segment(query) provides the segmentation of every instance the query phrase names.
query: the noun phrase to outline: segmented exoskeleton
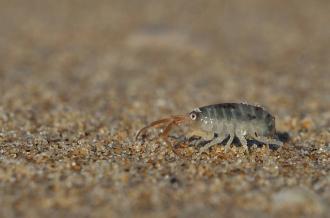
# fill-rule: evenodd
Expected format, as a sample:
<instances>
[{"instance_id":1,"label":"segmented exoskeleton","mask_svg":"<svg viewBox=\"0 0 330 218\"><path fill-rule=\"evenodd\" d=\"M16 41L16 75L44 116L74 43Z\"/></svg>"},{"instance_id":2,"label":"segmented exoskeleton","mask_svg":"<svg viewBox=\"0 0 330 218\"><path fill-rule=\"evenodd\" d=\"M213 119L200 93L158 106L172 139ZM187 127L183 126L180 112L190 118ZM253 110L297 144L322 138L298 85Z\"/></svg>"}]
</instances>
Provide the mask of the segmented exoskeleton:
<instances>
[{"instance_id":1,"label":"segmented exoskeleton","mask_svg":"<svg viewBox=\"0 0 330 218\"><path fill-rule=\"evenodd\" d=\"M162 124L168 124L161 136L167 144L170 144L166 138L170 130L173 125L186 124L190 129L189 136L199 136L204 140L210 141L201 149L201 152L206 150L214 145L222 142L226 139L229 138L226 144L225 149L227 152L235 137L236 136L246 151L248 152L247 139L254 139L267 145L272 144L280 146L284 143L276 139L275 118L263 108L259 106L256 106L243 103L224 103L222 104L218 104L206 106L194 109L193 111L185 115L179 116L172 116L172 117L156 121L139 131L136 138L144 131L153 126L158 126Z\"/></svg>"}]
</instances>

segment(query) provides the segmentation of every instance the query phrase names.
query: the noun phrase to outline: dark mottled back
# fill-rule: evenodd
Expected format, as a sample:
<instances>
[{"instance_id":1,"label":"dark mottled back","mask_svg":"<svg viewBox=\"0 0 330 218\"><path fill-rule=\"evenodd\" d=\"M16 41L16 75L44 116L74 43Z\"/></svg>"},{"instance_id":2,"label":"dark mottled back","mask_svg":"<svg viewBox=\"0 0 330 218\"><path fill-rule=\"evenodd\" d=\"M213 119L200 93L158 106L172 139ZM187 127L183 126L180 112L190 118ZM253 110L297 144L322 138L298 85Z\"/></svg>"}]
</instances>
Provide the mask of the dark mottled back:
<instances>
[{"instance_id":1,"label":"dark mottled back","mask_svg":"<svg viewBox=\"0 0 330 218\"><path fill-rule=\"evenodd\" d=\"M268 127L269 125L270 130L274 128L274 118L271 114L261 107L242 103L225 103L221 104L218 104L206 106L199 108L204 116L206 116L212 119L222 120L223 119L229 121L245 121L250 122L255 121L264 122Z\"/></svg>"}]
</instances>

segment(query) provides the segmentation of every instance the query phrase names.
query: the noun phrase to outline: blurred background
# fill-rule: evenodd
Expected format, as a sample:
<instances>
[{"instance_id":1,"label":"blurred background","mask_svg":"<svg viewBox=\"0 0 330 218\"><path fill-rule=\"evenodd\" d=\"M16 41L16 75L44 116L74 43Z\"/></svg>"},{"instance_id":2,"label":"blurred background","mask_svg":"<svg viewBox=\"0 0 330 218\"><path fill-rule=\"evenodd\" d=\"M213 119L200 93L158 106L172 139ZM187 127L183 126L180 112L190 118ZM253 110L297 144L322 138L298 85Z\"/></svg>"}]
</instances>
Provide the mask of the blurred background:
<instances>
[{"instance_id":1,"label":"blurred background","mask_svg":"<svg viewBox=\"0 0 330 218\"><path fill-rule=\"evenodd\" d=\"M263 1L259 0L245 1L101 1L30 1L24 3L20 1L1 1L1 92L7 94L8 86L12 88L35 86L36 92L47 93L58 100L69 102L79 107L89 106L98 94L110 105L120 99L123 109L142 103L137 109L165 110L185 112L193 107L213 103L233 101L241 101L256 102L274 108L280 112L286 108L309 111L319 107L325 110L329 105L329 38L330 4L326 1Z\"/></svg>"},{"instance_id":2,"label":"blurred background","mask_svg":"<svg viewBox=\"0 0 330 218\"><path fill-rule=\"evenodd\" d=\"M287 173L275 174L285 182L273 188L270 176L262 177L270 184L260 193L252 188L256 186L253 181L249 182L249 188L257 193L253 197L266 202L261 209L251 203L243 210L240 201L232 198L234 191L228 191L226 197L220 197L219 192L226 193L223 186L210 190L206 187L201 189L189 176L190 171L182 170L180 161L173 165L165 161L161 164L171 169L169 174L183 173L176 191L161 185L165 174L156 166L148 171L156 173L150 178L137 170L130 174L132 168L147 163L152 154L133 154L145 148L142 144L135 145L132 139L137 130L149 122L171 114L180 114L188 112L196 107L223 102L247 102L262 104L277 117L279 130L289 132L294 145L329 149L330 103L330 1L324 0L270 0L212 0L154 1L150 0L128 1L104 0L90 1L80 0L38 1L0 0L0 155L1 213L3 217L18 216L91 216L94 208L98 208L98 216L130 216L136 213L142 216L171 216L192 217L199 214L232 215L230 211L217 209L230 205L237 210L237 215L263 216L269 212L272 202L271 193L284 187L300 186L305 177L321 181L320 189L315 192L312 181L305 184L307 190L321 196L317 201L329 205L329 189L324 188L329 181L328 149L325 161L309 167L308 172L301 176L296 168L291 175L296 182L287 182ZM230 172L213 171L215 179L227 174L229 184L233 175L242 175L240 171ZM123 172L140 179L137 186L121 177ZM218 184L218 180L207 180L199 173L195 179L203 184ZM303 157L297 149L288 158L296 161ZM316 203L318 214L328 214L324 208ZM197 189L196 196L190 197L184 193ZM187 166L199 169L200 164L188 162ZM311 128L307 135L301 138L300 131ZM119 147L117 157L112 148L113 144ZM150 200L146 203L138 204L140 198ZM282 166L275 157L273 165ZM122 188L123 179L129 184ZM124 197L133 194L129 201ZM151 193L146 192L146 187L150 187ZM206 204L198 204L199 199Z\"/></svg>"}]
</instances>

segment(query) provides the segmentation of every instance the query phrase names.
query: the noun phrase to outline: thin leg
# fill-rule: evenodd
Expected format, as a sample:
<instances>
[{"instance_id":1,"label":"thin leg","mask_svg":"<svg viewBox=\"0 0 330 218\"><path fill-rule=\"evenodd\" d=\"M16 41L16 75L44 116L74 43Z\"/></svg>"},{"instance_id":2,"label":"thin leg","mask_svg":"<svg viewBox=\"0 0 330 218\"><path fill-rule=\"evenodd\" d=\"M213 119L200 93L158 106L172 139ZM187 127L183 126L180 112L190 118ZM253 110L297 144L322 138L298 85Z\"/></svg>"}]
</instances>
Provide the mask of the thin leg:
<instances>
[{"instance_id":1,"label":"thin leg","mask_svg":"<svg viewBox=\"0 0 330 218\"><path fill-rule=\"evenodd\" d=\"M201 144L206 141L206 140L200 137L198 138L189 138L189 143L190 143L195 146L199 146ZM205 142L204 144L206 144Z\"/></svg>"},{"instance_id":2,"label":"thin leg","mask_svg":"<svg viewBox=\"0 0 330 218\"><path fill-rule=\"evenodd\" d=\"M201 148L199 153L202 153L206 151L214 145L218 144L224 141L228 136L228 134L224 134L226 135L219 136L215 138L213 139L215 140L213 140L205 145L205 146Z\"/></svg>"},{"instance_id":3,"label":"thin leg","mask_svg":"<svg viewBox=\"0 0 330 218\"><path fill-rule=\"evenodd\" d=\"M210 140L213 139L214 135L214 133L212 132L198 131L194 130L192 131L187 133L187 137L199 136L206 140Z\"/></svg>"},{"instance_id":4,"label":"thin leg","mask_svg":"<svg viewBox=\"0 0 330 218\"><path fill-rule=\"evenodd\" d=\"M243 147L246 152L248 153L249 149L248 151L247 141L244 135L237 135L237 136Z\"/></svg>"},{"instance_id":5,"label":"thin leg","mask_svg":"<svg viewBox=\"0 0 330 218\"><path fill-rule=\"evenodd\" d=\"M226 145L225 146L225 152L229 152L227 151L229 150L232 143L234 139L235 135L236 134L230 134L230 137Z\"/></svg>"},{"instance_id":6,"label":"thin leg","mask_svg":"<svg viewBox=\"0 0 330 218\"><path fill-rule=\"evenodd\" d=\"M181 155L176 151L174 147L171 143L167 138L168 135L172 127L175 123L174 121L172 122L170 122L166 127L163 132L160 136L168 147L169 149L173 151L173 153L179 156Z\"/></svg>"},{"instance_id":7,"label":"thin leg","mask_svg":"<svg viewBox=\"0 0 330 218\"><path fill-rule=\"evenodd\" d=\"M261 136L254 136L255 139L263 143L268 145L270 144L274 144L280 146L284 145L283 144L282 142L278 140L265 137Z\"/></svg>"},{"instance_id":8,"label":"thin leg","mask_svg":"<svg viewBox=\"0 0 330 218\"><path fill-rule=\"evenodd\" d=\"M172 145L167 138L168 135L170 130L171 130L172 127L174 123L172 122L170 122L166 127L163 132L160 136L165 142L171 150L173 150L173 146Z\"/></svg>"},{"instance_id":9,"label":"thin leg","mask_svg":"<svg viewBox=\"0 0 330 218\"><path fill-rule=\"evenodd\" d=\"M195 141L194 144L195 145L197 145L203 141L209 141L213 139L214 137L214 133L212 132L198 131L194 130L194 131L188 133L188 137L197 136L201 137L201 138Z\"/></svg>"}]
</instances>

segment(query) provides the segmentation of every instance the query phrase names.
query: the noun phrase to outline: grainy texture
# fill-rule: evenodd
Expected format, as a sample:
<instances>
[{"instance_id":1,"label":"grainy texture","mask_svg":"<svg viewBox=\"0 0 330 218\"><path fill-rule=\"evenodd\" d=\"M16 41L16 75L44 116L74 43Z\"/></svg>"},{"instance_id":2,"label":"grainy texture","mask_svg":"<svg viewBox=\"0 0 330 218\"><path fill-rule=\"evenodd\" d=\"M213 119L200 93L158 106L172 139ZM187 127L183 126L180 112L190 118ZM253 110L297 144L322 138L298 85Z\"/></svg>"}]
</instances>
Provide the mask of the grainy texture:
<instances>
[{"instance_id":1,"label":"grainy texture","mask_svg":"<svg viewBox=\"0 0 330 218\"><path fill-rule=\"evenodd\" d=\"M36 1L0 0L0 217L197 217L208 216L255 217L284 216L329 217L330 191L330 84L330 0L305 1L299 0L203 1L199 0L175 1L125 1L77 1ZM185 159L175 155L160 142L150 137L144 141L134 142L136 131L151 121L173 114L182 114L198 106L232 101L237 102L261 103L277 118L277 130L290 134L289 140L276 151L253 147L250 155L245 155L238 146L225 155L223 147L213 146L208 155L195 156L197 149L182 141L176 145L183 155L195 157ZM180 135L180 130L173 130L173 137Z\"/></svg>"}]
</instances>

